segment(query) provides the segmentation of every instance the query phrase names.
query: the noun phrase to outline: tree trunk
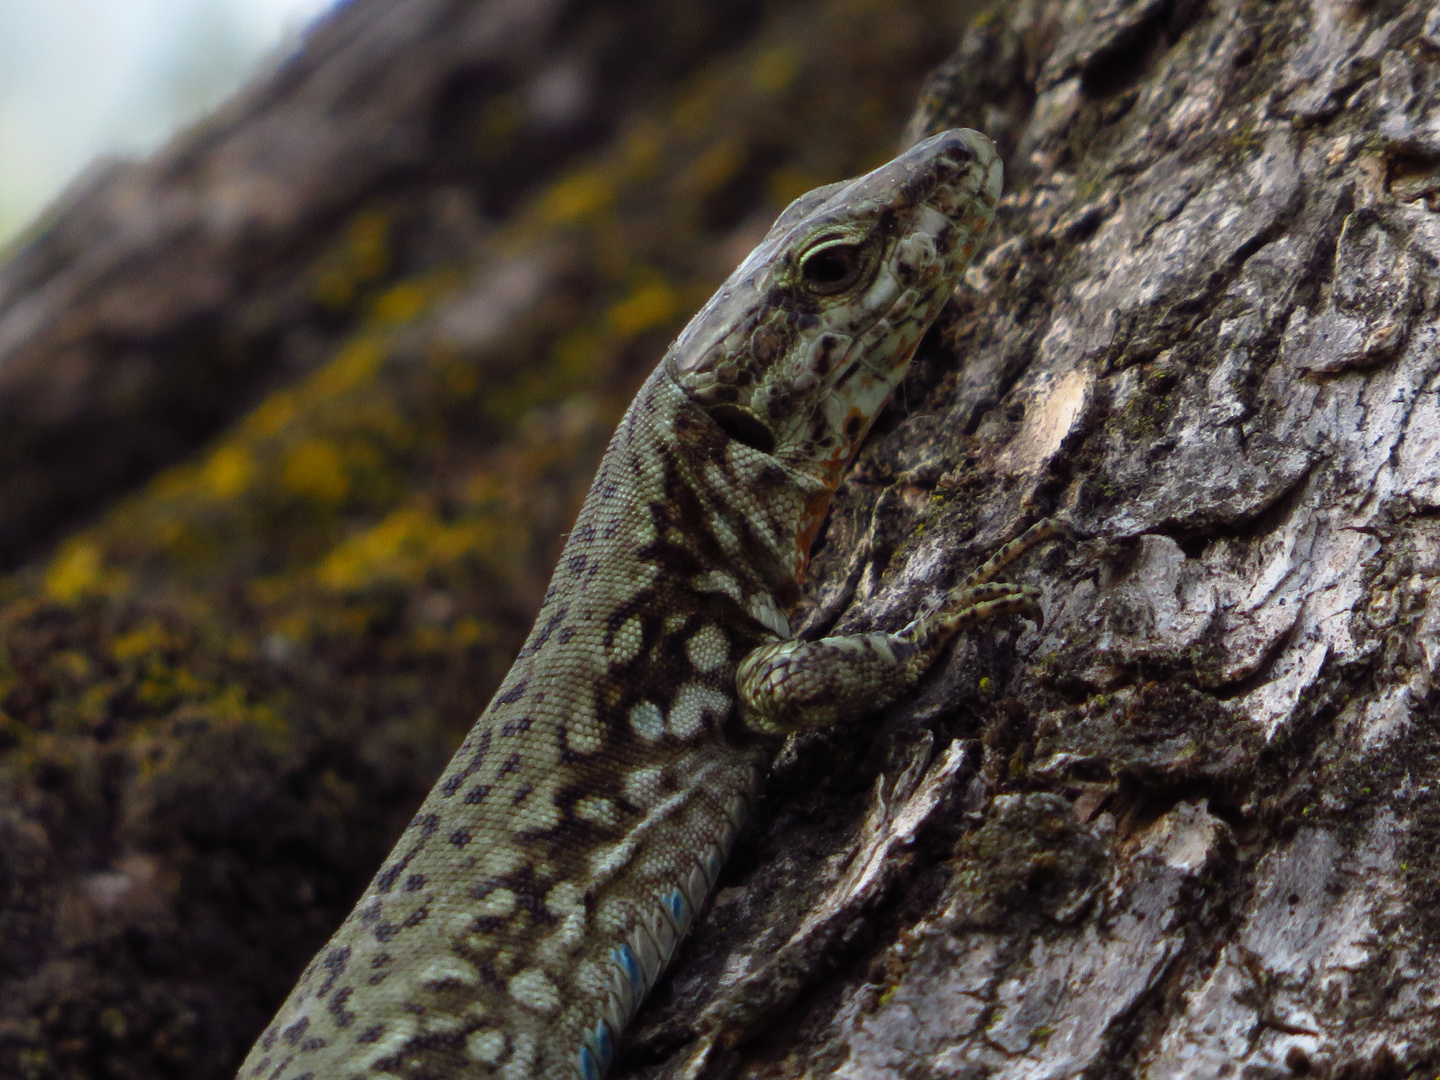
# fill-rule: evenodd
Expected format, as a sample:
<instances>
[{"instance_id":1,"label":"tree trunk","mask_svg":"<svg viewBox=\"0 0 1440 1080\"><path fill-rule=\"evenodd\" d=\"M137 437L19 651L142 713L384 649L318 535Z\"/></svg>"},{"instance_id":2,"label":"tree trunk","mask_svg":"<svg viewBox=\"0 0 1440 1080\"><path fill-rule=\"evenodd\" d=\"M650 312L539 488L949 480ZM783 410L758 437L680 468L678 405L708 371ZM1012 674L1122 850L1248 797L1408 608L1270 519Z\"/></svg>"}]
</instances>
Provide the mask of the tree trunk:
<instances>
[{"instance_id":1,"label":"tree trunk","mask_svg":"<svg viewBox=\"0 0 1440 1080\"><path fill-rule=\"evenodd\" d=\"M1435 668L1439 662L1440 358L1435 348L1440 254L1440 19L1415 4L1035 0L975 26L929 84L911 135L974 122L1004 140L1009 182L993 241L835 509L814 582L815 621L891 628L1037 515L1065 517L1082 538L1021 574L1047 591L1045 625L979 630L929 686L878 725L881 768L852 767L854 733L802 742L771 780L767 826L754 833L668 992L646 1016L629 1074L681 1074L757 1077L1432 1077L1440 1058L1440 923L1437 919Z\"/></svg>"},{"instance_id":2,"label":"tree trunk","mask_svg":"<svg viewBox=\"0 0 1440 1080\"><path fill-rule=\"evenodd\" d=\"M960 123L990 132L1007 158L1007 191L993 236L841 490L812 565L806 627L892 627L1037 517L1061 516L1078 536L1030 555L1015 574L1045 590L1045 625L1014 620L973 630L910 700L858 727L799 738L786 748L713 903L624 1045L617 1077L1063 1078L1421 1077L1440 1067L1440 923L1430 910L1437 883L1433 669L1440 660L1440 455L1440 288L1440 18L1412 4L1290 0L1022 0L974 23L925 87L907 139ZM949 4L800 0L761 9L697 71L683 50L646 105L618 107L587 158L543 157L501 207L440 255L365 277L366 256L419 206L418 195L350 195L305 220L327 221L288 278L236 270L243 246L215 245L206 273L349 293L301 373L281 363L205 415L208 449L144 459L179 462L147 484L97 479L80 502L127 490L121 504L3 583L0 766L0 1073L25 1077L224 1077L310 952L338 920L512 656L609 425L667 340L790 194L883 159L924 72L961 30ZM85 259L85 194L50 227L75 238L29 277L40 284ZM261 110L234 122L263 158L296 136ZM404 138L381 120L339 170L369 170ZM122 310L129 270L55 312ZM100 440L104 394L82 388L66 423ZM514 81L476 90L464 123L498 115ZM276 293L237 284L217 310L245 314ZM0 385L13 414L49 380ZM252 102L299 94L284 68ZM361 27L376 6L357 0L334 23ZM567 53L549 37L533 69ZM62 519L37 510L36 538ZM414 160L454 149L432 139Z\"/></svg>"}]
</instances>

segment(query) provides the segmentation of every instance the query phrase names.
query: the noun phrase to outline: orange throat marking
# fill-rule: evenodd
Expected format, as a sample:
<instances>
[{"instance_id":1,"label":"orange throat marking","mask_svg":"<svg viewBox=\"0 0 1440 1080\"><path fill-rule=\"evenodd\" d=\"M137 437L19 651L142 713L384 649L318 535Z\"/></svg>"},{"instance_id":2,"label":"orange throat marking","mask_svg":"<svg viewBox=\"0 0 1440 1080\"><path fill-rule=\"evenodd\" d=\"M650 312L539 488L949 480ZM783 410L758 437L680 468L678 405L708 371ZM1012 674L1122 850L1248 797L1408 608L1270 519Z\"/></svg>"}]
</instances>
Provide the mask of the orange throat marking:
<instances>
[{"instance_id":1,"label":"orange throat marking","mask_svg":"<svg viewBox=\"0 0 1440 1080\"><path fill-rule=\"evenodd\" d=\"M857 418L863 423L855 439L841 443L830 456L819 463L823 489L806 503L796 538L796 583L802 583L809 563L811 547L824 521L834 494L844 473L868 430L871 418L867 417L858 409L850 409L846 421Z\"/></svg>"}]
</instances>

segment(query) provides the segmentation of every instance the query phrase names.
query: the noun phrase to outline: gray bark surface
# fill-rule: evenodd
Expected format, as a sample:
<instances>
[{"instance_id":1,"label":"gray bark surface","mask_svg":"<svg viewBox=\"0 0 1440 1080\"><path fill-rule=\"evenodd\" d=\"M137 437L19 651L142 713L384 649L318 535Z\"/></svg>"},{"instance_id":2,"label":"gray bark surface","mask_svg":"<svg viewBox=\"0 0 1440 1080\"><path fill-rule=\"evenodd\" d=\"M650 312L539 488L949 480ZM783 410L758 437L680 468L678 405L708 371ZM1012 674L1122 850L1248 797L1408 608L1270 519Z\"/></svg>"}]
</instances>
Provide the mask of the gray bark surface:
<instances>
[{"instance_id":1,"label":"gray bark surface","mask_svg":"<svg viewBox=\"0 0 1440 1080\"><path fill-rule=\"evenodd\" d=\"M611 428L671 338L795 195L888 159L926 73L947 55L965 21L951 0L668 0L643 3L351 0L309 33L300 52L156 158L105 175L55 208L0 270L0 559L22 563L0 573L0 1077L28 1080L228 1080L309 959L347 913L517 653Z\"/></svg>"},{"instance_id":2,"label":"gray bark surface","mask_svg":"<svg viewBox=\"0 0 1440 1080\"><path fill-rule=\"evenodd\" d=\"M833 514L813 582L811 625L891 628L1037 516L1058 515L1076 526L1080 542L1032 560L1018 577L1046 589L1046 622L973 632L941 676L884 719L874 739L854 730L798 741L770 784L765 826L751 835L670 986L642 1017L625 1076L1028 1078L1430 1077L1439 1062L1435 672L1440 659L1440 356L1436 350L1440 254L1440 19L1417 4L1040 1L1010 5L973 29L929 85L912 136L964 122L987 128L1008 147L1008 190L992 243Z\"/></svg>"}]
</instances>

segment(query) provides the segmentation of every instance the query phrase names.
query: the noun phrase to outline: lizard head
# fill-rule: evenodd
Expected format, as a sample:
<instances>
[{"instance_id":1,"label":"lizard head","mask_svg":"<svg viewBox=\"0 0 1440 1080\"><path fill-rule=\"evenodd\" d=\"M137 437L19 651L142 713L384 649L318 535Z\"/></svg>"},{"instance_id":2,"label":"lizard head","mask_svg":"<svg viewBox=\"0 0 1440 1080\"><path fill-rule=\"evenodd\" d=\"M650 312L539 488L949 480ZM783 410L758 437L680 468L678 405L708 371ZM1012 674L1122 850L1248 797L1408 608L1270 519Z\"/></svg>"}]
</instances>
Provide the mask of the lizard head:
<instances>
[{"instance_id":1,"label":"lizard head","mask_svg":"<svg viewBox=\"0 0 1440 1080\"><path fill-rule=\"evenodd\" d=\"M923 334L939 314L988 229L1001 191L1001 165L991 140L969 129L938 133L863 177L822 187L799 198L782 213L765 238L679 336L664 362L675 382L735 441L773 458L815 494L813 510L801 526L802 560L842 472L906 369Z\"/></svg>"}]
</instances>

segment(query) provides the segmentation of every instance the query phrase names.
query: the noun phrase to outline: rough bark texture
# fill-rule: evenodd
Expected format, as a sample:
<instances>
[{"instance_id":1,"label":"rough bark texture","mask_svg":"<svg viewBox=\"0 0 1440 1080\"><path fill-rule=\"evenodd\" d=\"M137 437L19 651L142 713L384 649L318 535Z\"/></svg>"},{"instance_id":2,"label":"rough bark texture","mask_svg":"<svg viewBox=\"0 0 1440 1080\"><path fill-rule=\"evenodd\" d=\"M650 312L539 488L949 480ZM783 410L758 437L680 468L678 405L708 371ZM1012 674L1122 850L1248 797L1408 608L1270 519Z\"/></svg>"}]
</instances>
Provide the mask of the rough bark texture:
<instances>
[{"instance_id":1,"label":"rough bark texture","mask_svg":"<svg viewBox=\"0 0 1440 1080\"><path fill-rule=\"evenodd\" d=\"M964 22L949 0L542 4L526 0L354 0L313 33L300 54L154 162L125 168L60 206L1 273L0 520L30 564L0 579L0 1077L227 1079L310 955L343 916L513 658L611 427L672 336L794 195L888 159L927 71L946 56ZM66 514L94 522L43 545Z\"/></svg>"},{"instance_id":2,"label":"rough bark texture","mask_svg":"<svg viewBox=\"0 0 1440 1080\"><path fill-rule=\"evenodd\" d=\"M881 1078L1432 1076L1439 1062L1435 672L1439 659L1440 359L1437 355L1440 23L1418 4L1037 1L975 27L929 85L913 134L974 119L1008 145L1009 189L993 244L834 513L814 582L815 620L889 627L1037 514L1060 514L1088 538L1025 575L1048 590L1047 623L961 645L948 672L879 726L882 769L853 767L855 732L801 746L771 786L771 810L645 1030L654 1057L698 1033L658 1075ZM846 797L817 777L876 778Z\"/></svg>"},{"instance_id":3,"label":"rough bark texture","mask_svg":"<svg viewBox=\"0 0 1440 1080\"><path fill-rule=\"evenodd\" d=\"M1029 559L1019 576L1047 590L1045 626L1015 622L971 634L911 700L872 722L789 746L715 901L627 1042L618 1076L920 1078L1432 1077L1440 1066L1436 665L1440 663L1440 352L1440 19L1417 4L1279 0L1021 0L963 30L949 4L796 1L731 21L706 5L723 50L694 72L695 47L626 91L656 95L610 122L583 161L545 155L448 255L393 263L389 238L418 212L411 196L339 199L289 281L346 299L302 369L276 362L199 425L216 439L192 460L180 438L146 462L178 462L4 583L0 819L0 1075L224 1077L304 959L338 919L513 652L607 428L666 340L789 194L885 157L925 72L958 37L959 49L928 81L908 137L960 123L987 129L1006 151L1009 187L995 235L838 498L812 570L808 626L890 627L1038 515L1064 516L1082 537ZM88 257L84 194L18 260L38 294ZM205 271L236 282L218 311L275 303L222 244ZM411 129L382 114L340 171L369 169ZM311 141L274 119L231 122L262 158ZM125 281L101 283L55 312L126 310ZM73 429L102 440L103 393L71 392ZM51 391L49 377L0 385L6 410ZM284 69L254 100L289 101ZM111 478L76 503L88 510L125 483ZM408 149L421 164L452 148L443 139ZM142 243L123 278L148 280ZM465 122L489 116L483 85ZM565 55L538 45L534 72Z\"/></svg>"}]
</instances>

